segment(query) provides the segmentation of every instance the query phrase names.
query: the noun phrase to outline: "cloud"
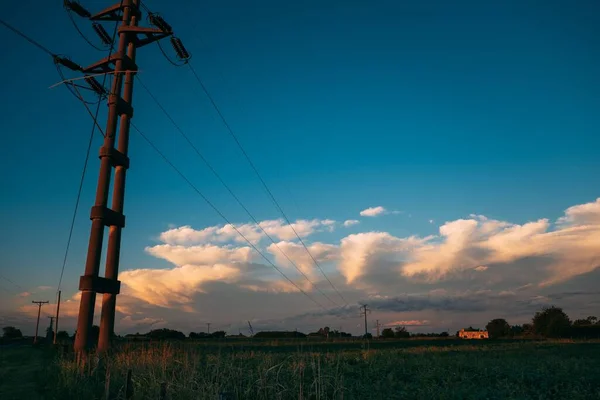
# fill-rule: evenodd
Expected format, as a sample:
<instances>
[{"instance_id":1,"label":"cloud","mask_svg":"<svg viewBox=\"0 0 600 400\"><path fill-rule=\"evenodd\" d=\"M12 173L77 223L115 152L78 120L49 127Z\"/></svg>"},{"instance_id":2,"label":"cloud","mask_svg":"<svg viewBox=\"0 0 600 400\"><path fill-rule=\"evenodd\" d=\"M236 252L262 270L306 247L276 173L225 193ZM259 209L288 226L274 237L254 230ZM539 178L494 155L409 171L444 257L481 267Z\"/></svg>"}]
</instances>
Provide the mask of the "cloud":
<instances>
[{"instance_id":1,"label":"cloud","mask_svg":"<svg viewBox=\"0 0 600 400\"><path fill-rule=\"evenodd\" d=\"M358 220L345 220L343 224L344 227L350 227L358 224L361 222Z\"/></svg>"},{"instance_id":2,"label":"cloud","mask_svg":"<svg viewBox=\"0 0 600 400\"><path fill-rule=\"evenodd\" d=\"M478 266L474 268L477 271L482 272L487 270L489 268L486 266L480 265L482 266Z\"/></svg>"},{"instance_id":3,"label":"cloud","mask_svg":"<svg viewBox=\"0 0 600 400\"><path fill-rule=\"evenodd\" d=\"M194 310L188 306L193 302L193 296L198 293L203 292L202 285L208 282L214 281L229 282L240 276L241 270L232 265L220 264L213 265L184 265L176 268L156 269L141 269L125 271L120 274L119 278L124 286L123 293L131 297L136 298L152 305L164 307L172 307L176 306L189 311Z\"/></svg>"},{"instance_id":4,"label":"cloud","mask_svg":"<svg viewBox=\"0 0 600 400\"><path fill-rule=\"evenodd\" d=\"M470 219L463 219L447 222L439 228L440 235L433 241L415 249L407 256L407 260L401 269L404 276L432 280L440 280L462 271L485 265L505 266L528 258L543 257L546 261L542 269L547 278L540 284L549 285L588 272L600 266L600 249L597 245L600 241L600 199L595 202L572 207L565 211L565 216L559 219L556 229L552 230L549 220L545 219L519 224L489 219L483 216L472 215Z\"/></svg>"},{"instance_id":5,"label":"cloud","mask_svg":"<svg viewBox=\"0 0 600 400\"><path fill-rule=\"evenodd\" d=\"M311 244L307 246L308 251L300 244L293 242L287 242L283 241L276 244L272 244L267 247L268 252L274 255L277 264L294 268L290 260L307 276L313 280L320 274L315 264L315 260L323 269L322 263L337 260L339 256L339 251L337 246L318 242Z\"/></svg>"},{"instance_id":6,"label":"cloud","mask_svg":"<svg viewBox=\"0 0 600 400\"><path fill-rule=\"evenodd\" d=\"M384 324L384 326L390 327L395 326L426 326L430 324L430 320L399 320L390 322Z\"/></svg>"},{"instance_id":7,"label":"cloud","mask_svg":"<svg viewBox=\"0 0 600 400\"><path fill-rule=\"evenodd\" d=\"M28 297L32 294L31 293L26 291L21 293L20 293L16 296L19 297L23 297L21 298Z\"/></svg>"},{"instance_id":8,"label":"cloud","mask_svg":"<svg viewBox=\"0 0 600 400\"><path fill-rule=\"evenodd\" d=\"M376 206L378 207L371 207L361 211L359 215L369 217L374 217L386 213L387 211L384 207L380 206Z\"/></svg>"},{"instance_id":9,"label":"cloud","mask_svg":"<svg viewBox=\"0 0 600 400\"><path fill-rule=\"evenodd\" d=\"M307 237L317 232L324 231L332 232L335 228L336 221L328 219L298 220L289 225L283 219L267 220L263 221L258 224L250 223L230 225L230 224L208 227L197 231L188 225L170 229L159 236L160 240L166 244L179 245L208 244L215 244L232 242L245 243L246 241L240 234L240 233L253 244L258 244L261 240L266 239L265 231L272 239L287 240L292 240L297 238L296 234L302 238Z\"/></svg>"},{"instance_id":10,"label":"cloud","mask_svg":"<svg viewBox=\"0 0 600 400\"><path fill-rule=\"evenodd\" d=\"M184 265L189 264L200 265L204 265L222 263L238 263L249 262L254 258L256 253L253 253L253 249L249 247L242 247L236 248L228 246L203 245L193 246L188 246L164 244L151 247L146 247L145 251L155 257L164 259L176 265Z\"/></svg>"},{"instance_id":11,"label":"cloud","mask_svg":"<svg viewBox=\"0 0 600 400\"><path fill-rule=\"evenodd\" d=\"M350 235L341 240L340 248L341 250L341 260L338 268L348 283L352 283L358 278L368 273L372 266L379 261L387 258L396 260L401 257L403 252L407 252L412 248L421 244L425 239L419 239L415 237L403 238L397 238L385 232L368 232L364 233Z\"/></svg>"}]
</instances>

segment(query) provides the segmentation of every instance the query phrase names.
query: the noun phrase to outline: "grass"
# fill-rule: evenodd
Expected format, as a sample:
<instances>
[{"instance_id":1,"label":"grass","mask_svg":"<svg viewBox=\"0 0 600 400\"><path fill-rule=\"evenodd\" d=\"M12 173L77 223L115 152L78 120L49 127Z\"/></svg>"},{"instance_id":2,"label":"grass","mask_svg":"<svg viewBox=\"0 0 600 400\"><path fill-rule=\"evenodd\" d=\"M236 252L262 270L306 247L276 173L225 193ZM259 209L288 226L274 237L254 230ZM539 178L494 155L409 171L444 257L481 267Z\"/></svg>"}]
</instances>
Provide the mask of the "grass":
<instances>
[{"instance_id":1,"label":"grass","mask_svg":"<svg viewBox=\"0 0 600 400\"><path fill-rule=\"evenodd\" d=\"M127 371L132 370L134 399L159 398L161 383L165 385L168 399L443 399L600 399L600 343L566 342L473 342L448 340L444 341L413 341L325 343L298 344L253 342L136 344L124 345L100 363L95 358L82 369L70 356L49 358L40 349L7 349L0 357L0 398L95 399L104 399L108 387L111 399L123 398ZM36 395L22 396L11 381L4 381L7 367L14 373L14 362L22 377L30 376L37 367Z\"/></svg>"}]
</instances>

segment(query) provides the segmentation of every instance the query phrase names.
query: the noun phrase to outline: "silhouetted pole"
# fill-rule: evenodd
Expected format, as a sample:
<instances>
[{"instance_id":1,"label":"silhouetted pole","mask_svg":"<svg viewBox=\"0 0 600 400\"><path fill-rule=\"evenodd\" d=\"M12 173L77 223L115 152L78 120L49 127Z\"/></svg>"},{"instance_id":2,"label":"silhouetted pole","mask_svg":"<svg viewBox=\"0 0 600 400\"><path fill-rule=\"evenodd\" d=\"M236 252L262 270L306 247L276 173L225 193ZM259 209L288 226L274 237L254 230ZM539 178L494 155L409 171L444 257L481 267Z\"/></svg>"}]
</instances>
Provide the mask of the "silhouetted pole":
<instances>
[{"instance_id":1,"label":"silhouetted pole","mask_svg":"<svg viewBox=\"0 0 600 400\"><path fill-rule=\"evenodd\" d=\"M53 325L55 317L53 316L48 316L49 320L50 318L50 323L49 327L51 330L55 327ZM48 336L47 338L49 339Z\"/></svg>"},{"instance_id":2,"label":"silhouetted pole","mask_svg":"<svg viewBox=\"0 0 600 400\"><path fill-rule=\"evenodd\" d=\"M377 336L378 339L380 336L380 325L378 320L376 320Z\"/></svg>"},{"instance_id":3,"label":"silhouetted pole","mask_svg":"<svg viewBox=\"0 0 600 400\"><path fill-rule=\"evenodd\" d=\"M367 304L361 306L361 309L363 309L364 318L365 336L366 337L367 337L368 331L367 319L367 315L370 311Z\"/></svg>"},{"instance_id":4,"label":"silhouetted pole","mask_svg":"<svg viewBox=\"0 0 600 400\"><path fill-rule=\"evenodd\" d=\"M58 323L59 319L59 315L61 298L61 291L58 291L57 300L57 304L55 320L55 326L54 331L53 344L56 344L57 342Z\"/></svg>"},{"instance_id":5,"label":"silhouetted pole","mask_svg":"<svg viewBox=\"0 0 600 400\"><path fill-rule=\"evenodd\" d=\"M39 323L40 318L41 310L42 305L47 304L50 302L48 301L33 301L31 302L38 305L38 311L36 327L34 339L33 343L36 344L37 342L38 335Z\"/></svg>"},{"instance_id":6,"label":"silhouetted pole","mask_svg":"<svg viewBox=\"0 0 600 400\"><path fill-rule=\"evenodd\" d=\"M210 327L211 323L209 322L208 321L207 326L208 334L210 334Z\"/></svg>"}]
</instances>

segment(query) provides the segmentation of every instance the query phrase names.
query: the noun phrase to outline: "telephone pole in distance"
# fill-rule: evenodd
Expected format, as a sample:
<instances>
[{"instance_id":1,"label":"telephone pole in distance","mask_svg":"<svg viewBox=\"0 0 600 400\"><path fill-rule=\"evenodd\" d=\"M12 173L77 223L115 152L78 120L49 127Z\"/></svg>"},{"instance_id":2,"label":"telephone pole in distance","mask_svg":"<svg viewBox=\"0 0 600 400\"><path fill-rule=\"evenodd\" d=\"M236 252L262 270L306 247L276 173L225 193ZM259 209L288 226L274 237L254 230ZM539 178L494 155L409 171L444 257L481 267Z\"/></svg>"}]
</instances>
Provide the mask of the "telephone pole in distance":
<instances>
[{"instance_id":1,"label":"telephone pole in distance","mask_svg":"<svg viewBox=\"0 0 600 400\"><path fill-rule=\"evenodd\" d=\"M36 344L37 342L38 335L39 323L41 311L41 307L45 304L49 304L49 301L33 301L31 302L38 305L38 311L36 327L34 339L33 343Z\"/></svg>"}]
</instances>

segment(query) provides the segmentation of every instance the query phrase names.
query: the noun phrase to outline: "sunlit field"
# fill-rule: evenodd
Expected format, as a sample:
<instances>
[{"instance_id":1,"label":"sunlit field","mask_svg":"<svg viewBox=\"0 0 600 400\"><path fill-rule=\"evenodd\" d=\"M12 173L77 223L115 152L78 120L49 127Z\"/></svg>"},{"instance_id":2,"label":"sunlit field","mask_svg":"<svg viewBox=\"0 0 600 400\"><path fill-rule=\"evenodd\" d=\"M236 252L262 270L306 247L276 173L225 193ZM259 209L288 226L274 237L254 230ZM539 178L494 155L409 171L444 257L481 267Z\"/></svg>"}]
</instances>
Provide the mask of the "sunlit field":
<instances>
[{"instance_id":1,"label":"sunlit field","mask_svg":"<svg viewBox=\"0 0 600 400\"><path fill-rule=\"evenodd\" d=\"M78 366L72 354L61 355L55 350L39 348L0 349L0 398L101 399L344 399L600 399L600 342L549 342L425 340L407 340L386 342L353 342L337 343L279 342L145 343L123 344L100 364L95 356L84 367ZM126 385L128 371L131 371L131 383Z\"/></svg>"}]
</instances>

